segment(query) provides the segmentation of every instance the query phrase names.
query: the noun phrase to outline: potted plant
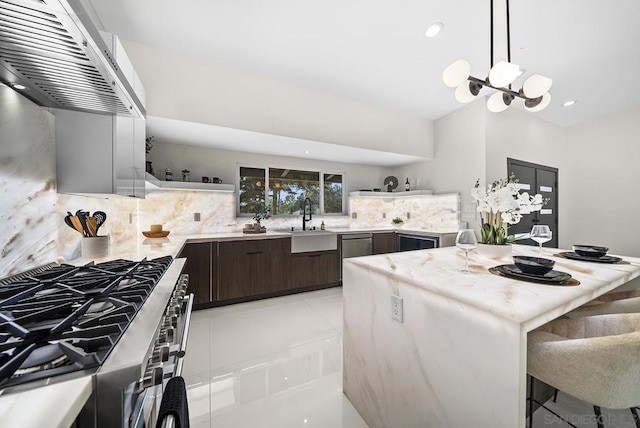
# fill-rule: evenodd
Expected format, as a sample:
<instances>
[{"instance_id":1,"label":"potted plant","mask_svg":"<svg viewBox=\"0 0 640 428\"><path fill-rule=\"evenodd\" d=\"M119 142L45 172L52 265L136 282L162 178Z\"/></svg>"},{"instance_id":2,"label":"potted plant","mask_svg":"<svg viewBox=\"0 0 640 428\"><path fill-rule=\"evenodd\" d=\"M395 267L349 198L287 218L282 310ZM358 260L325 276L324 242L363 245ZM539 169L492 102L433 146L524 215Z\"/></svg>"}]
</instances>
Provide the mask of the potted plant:
<instances>
[{"instance_id":1,"label":"potted plant","mask_svg":"<svg viewBox=\"0 0 640 428\"><path fill-rule=\"evenodd\" d=\"M262 231L261 220L268 219L270 215L267 208L263 202L257 202L254 207L254 211L253 220L255 221L254 226L254 230L259 232Z\"/></svg>"},{"instance_id":2,"label":"potted plant","mask_svg":"<svg viewBox=\"0 0 640 428\"><path fill-rule=\"evenodd\" d=\"M518 181L513 174L509 178L495 181L487 186L486 190L480 186L479 178L471 192L472 198L477 202L477 211L481 213L481 243L478 251L491 258L502 258L508 256L511 252L510 244L524 236L508 235L507 228L509 224L516 224L521 220L522 216L540 210L545 202L540 194L532 196L525 192L521 193L516 185Z\"/></svg>"},{"instance_id":3,"label":"potted plant","mask_svg":"<svg viewBox=\"0 0 640 428\"><path fill-rule=\"evenodd\" d=\"M404 223L403 222L402 218L398 217L396 217L392 219L392 224L395 226L399 226Z\"/></svg>"}]
</instances>

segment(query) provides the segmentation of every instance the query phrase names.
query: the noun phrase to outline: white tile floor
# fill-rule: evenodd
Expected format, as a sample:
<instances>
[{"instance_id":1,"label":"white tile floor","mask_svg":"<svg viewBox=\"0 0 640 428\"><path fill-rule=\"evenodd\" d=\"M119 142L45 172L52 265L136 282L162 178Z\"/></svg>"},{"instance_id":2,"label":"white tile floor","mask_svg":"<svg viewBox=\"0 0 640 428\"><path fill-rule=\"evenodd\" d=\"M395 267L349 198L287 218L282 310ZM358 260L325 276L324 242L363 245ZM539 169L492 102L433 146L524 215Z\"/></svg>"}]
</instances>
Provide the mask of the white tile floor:
<instances>
[{"instance_id":1,"label":"white tile floor","mask_svg":"<svg viewBox=\"0 0 640 428\"><path fill-rule=\"evenodd\" d=\"M191 428L239 428L250 427L271 428L307 427L368 428L342 392L342 288L334 288L312 292L193 312L183 375L187 383Z\"/></svg>"},{"instance_id":2,"label":"white tile floor","mask_svg":"<svg viewBox=\"0 0 640 428\"><path fill-rule=\"evenodd\" d=\"M187 383L191 428L310 428L368 428L342 392L342 287L193 312L183 376ZM548 402L547 405L580 428L596 428L592 407L561 392L557 403ZM606 427L635 428L630 412L626 410L611 411L603 409ZM542 408L535 412L534 427L568 427Z\"/></svg>"}]
</instances>

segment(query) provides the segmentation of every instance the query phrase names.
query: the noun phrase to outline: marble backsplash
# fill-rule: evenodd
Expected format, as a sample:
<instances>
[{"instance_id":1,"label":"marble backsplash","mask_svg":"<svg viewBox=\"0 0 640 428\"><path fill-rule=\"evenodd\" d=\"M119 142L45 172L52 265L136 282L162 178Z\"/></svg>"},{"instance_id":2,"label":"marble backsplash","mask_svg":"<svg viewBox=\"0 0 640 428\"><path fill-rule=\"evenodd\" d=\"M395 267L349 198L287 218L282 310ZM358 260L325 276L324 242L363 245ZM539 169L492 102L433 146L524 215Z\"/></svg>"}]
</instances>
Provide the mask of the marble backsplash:
<instances>
[{"instance_id":1,"label":"marble backsplash","mask_svg":"<svg viewBox=\"0 0 640 428\"><path fill-rule=\"evenodd\" d=\"M178 235L189 235L205 233L230 232L238 229L235 214L235 193L183 191L150 192L144 200L117 196L103 196L59 194L57 210L58 224L58 242L59 254L68 261L80 256L81 248L81 235L66 225L63 219L68 211L74 213L80 209L91 212L104 211L107 215L107 220L98 235L108 235L112 244L129 239L149 230L151 224L163 224L163 229ZM194 213L200 213L200 221L194 221Z\"/></svg>"},{"instance_id":2,"label":"marble backsplash","mask_svg":"<svg viewBox=\"0 0 640 428\"><path fill-rule=\"evenodd\" d=\"M92 213L98 210L106 212L108 218L99 235L109 235L112 243L121 242L149 230L151 224L162 224L164 230L168 230L177 235L187 235L241 231L244 225L253 222L250 216L236 217L236 195L232 192L160 191L149 193L145 200L114 196L99 196L59 194L57 208L58 243L59 255L69 261L80 256L81 237L79 233L66 226L63 219L67 211L74 213L79 209L87 210ZM458 230L459 214L459 196L454 194L393 198L373 198L359 197L350 199L350 214L356 212L356 220L350 216L316 215L308 226L319 228L323 220L327 229L355 227L371 228L392 227L391 219L397 216L404 219L403 228L415 228L438 232L454 232ZM301 216L269 218L261 223L270 230L288 230L292 227L301 228ZM200 213L200 221L193 220L196 213ZM381 217L386 212L386 218Z\"/></svg>"},{"instance_id":3,"label":"marble backsplash","mask_svg":"<svg viewBox=\"0 0 640 428\"><path fill-rule=\"evenodd\" d=\"M349 211L352 227L375 227L392 226L392 218L399 217L403 220L402 227L409 229L422 229L437 232L455 232L459 229L460 215L460 194L442 194L440 195L424 195L388 198L382 197L358 197L350 198L350 206Z\"/></svg>"},{"instance_id":4,"label":"marble backsplash","mask_svg":"<svg viewBox=\"0 0 640 428\"><path fill-rule=\"evenodd\" d=\"M56 260L56 219L54 215L56 202L56 185L54 123L53 115L22 97L18 93L0 83L0 201L0 223L2 227L0 234L0 278L51 262Z\"/></svg>"}]
</instances>

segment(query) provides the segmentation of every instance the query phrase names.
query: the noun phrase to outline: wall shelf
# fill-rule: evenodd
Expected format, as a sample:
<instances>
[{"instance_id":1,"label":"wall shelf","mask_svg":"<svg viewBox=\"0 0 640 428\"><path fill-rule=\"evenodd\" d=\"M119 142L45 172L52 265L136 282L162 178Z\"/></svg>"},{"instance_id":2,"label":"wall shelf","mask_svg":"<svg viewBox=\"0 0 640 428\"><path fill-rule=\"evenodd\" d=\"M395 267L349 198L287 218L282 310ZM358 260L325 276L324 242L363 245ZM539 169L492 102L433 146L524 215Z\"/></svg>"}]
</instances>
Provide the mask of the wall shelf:
<instances>
[{"instance_id":1,"label":"wall shelf","mask_svg":"<svg viewBox=\"0 0 640 428\"><path fill-rule=\"evenodd\" d=\"M147 193L157 191L203 191L226 192L235 192L235 186L231 184L202 183L196 182L170 181L161 181L147 173L146 175L145 188Z\"/></svg>"},{"instance_id":2,"label":"wall shelf","mask_svg":"<svg viewBox=\"0 0 640 428\"><path fill-rule=\"evenodd\" d=\"M365 197L388 198L398 198L414 196L429 195L433 195L433 190L415 190L413 191L408 191L386 192L362 191L350 192L348 197Z\"/></svg>"}]
</instances>

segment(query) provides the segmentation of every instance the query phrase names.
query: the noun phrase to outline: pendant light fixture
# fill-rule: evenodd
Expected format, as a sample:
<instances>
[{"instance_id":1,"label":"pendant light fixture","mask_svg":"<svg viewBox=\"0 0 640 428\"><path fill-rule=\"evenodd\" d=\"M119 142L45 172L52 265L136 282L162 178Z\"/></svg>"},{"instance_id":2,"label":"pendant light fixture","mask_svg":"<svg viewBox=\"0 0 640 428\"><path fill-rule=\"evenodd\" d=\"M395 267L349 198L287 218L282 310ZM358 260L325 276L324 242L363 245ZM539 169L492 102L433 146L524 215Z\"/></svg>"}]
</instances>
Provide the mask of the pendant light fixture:
<instances>
[{"instance_id":1,"label":"pendant light fixture","mask_svg":"<svg viewBox=\"0 0 640 428\"><path fill-rule=\"evenodd\" d=\"M491 0L491 68L486 79L480 79L470 75L471 67L468 61L461 59L455 62L445 69L443 73L443 81L446 86L455 88L455 98L462 103L467 103L473 101L483 87L489 87L497 91L488 98L487 107L491 112L500 112L506 110L515 98L523 99L526 110L534 112L544 109L550 102L551 97L548 91L552 85L552 79L538 74L531 75L524 83L521 89L517 91L512 89L511 85L522 72L518 65L511 63L510 49L509 0Z\"/></svg>"}]
</instances>

